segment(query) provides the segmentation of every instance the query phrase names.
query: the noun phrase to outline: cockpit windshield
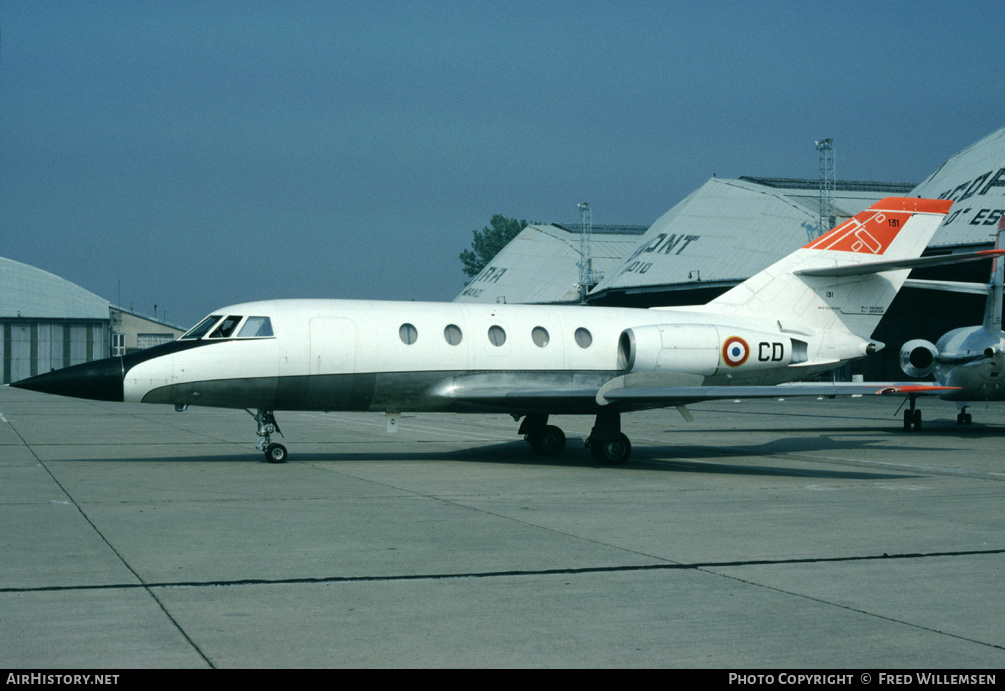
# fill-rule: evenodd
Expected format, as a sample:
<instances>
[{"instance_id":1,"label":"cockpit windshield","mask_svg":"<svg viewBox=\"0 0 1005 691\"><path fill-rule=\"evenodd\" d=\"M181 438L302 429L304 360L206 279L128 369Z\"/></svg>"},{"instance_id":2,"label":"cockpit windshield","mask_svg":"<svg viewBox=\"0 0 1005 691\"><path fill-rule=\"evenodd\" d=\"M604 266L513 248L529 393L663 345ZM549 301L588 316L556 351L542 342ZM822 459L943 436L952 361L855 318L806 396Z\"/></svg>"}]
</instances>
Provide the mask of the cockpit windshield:
<instances>
[{"instance_id":1,"label":"cockpit windshield","mask_svg":"<svg viewBox=\"0 0 1005 691\"><path fill-rule=\"evenodd\" d=\"M206 335L215 324L220 320L221 316L219 315L211 315L202 321L181 337L182 340L198 339Z\"/></svg>"},{"instance_id":2,"label":"cockpit windshield","mask_svg":"<svg viewBox=\"0 0 1005 691\"><path fill-rule=\"evenodd\" d=\"M224 317L220 315L211 315L202 321L181 337L182 340L194 340L206 337L213 339L226 339L237 338L241 339L272 338L274 334L270 318L265 316L250 316L245 319L243 316L231 315Z\"/></svg>"},{"instance_id":3,"label":"cockpit windshield","mask_svg":"<svg viewBox=\"0 0 1005 691\"><path fill-rule=\"evenodd\" d=\"M227 316L213 332L211 333L210 338L227 338L233 335L242 318L239 316Z\"/></svg>"}]
</instances>

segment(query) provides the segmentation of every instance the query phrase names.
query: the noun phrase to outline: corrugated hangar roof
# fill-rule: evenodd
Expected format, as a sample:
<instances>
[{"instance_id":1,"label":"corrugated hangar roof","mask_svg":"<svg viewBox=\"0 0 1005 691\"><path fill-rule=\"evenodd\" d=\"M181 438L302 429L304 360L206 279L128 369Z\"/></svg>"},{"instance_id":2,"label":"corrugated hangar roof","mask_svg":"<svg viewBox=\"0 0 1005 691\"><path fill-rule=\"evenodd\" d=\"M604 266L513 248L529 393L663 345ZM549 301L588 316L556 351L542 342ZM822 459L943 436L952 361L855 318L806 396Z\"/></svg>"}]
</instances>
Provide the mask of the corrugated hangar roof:
<instances>
[{"instance_id":1,"label":"corrugated hangar roof","mask_svg":"<svg viewBox=\"0 0 1005 691\"><path fill-rule=\"evenodd\" d=\"M759 178L745 177L738 180L712 178L656 221L635 248L590 293L591 299L611 294L722 287L745 279L816 237L819 211L818 181L783 178ZM833 196L839 223L887 196L905 194L913 185L909 183L853 183L846 181L839 185Z\"/></svg>"},{"instance_id":2,"label":"corrugated hangar roof","mask_svg":"<svg viewBox=\"0 0 1005 691\"><path fill-rule=\"evenodd\" d=\"M577 302L579 298L578 290L581 234L578 226L552 225L528 225L476 276L456 298L455 302L544 304ZM593 224L591 238L591 253L594 271L609 272L626 255L632 252L647 229L643 226L618 226Z\"/></svg>"},{"instance_id":3,"label":"corrugated hangar roof","mask_svg":"<svg viewBox=\"0 0 1005 691\"><path fill-rule=\"evenodd\" d=\"M32 266L0 257L0 318L78 319L97 320L109 320L109 302L71 282Z\"/></svg>"},{"instance_id":4,"label":"corrugated hangar roof","mask_svg":"<svg viewBox=\"0 0 1005 691\"><path fill-rule=\"evenodd\" d=\"M949 159L911 192L911 196L929 197L955 200L950 212L930 244L932 248L984 245L991 243L999 220L1005 212L1005 126L983 138Z\"/></svg>"}]
</instances>

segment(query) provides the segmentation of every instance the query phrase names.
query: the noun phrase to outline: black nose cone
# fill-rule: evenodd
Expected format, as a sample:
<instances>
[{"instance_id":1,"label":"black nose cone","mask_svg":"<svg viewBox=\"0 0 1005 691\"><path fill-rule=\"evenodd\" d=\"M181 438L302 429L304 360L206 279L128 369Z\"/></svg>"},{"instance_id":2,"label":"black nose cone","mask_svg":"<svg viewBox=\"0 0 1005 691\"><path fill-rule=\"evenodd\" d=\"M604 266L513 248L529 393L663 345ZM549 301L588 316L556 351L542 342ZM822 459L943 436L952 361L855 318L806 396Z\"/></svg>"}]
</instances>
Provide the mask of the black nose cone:
<instances>
[{"instance_id":1,"label":"black nose cone","mask_svg":"<svg viewBox=\"0 0 1005 691\"><path fill-rule=\"evenodd\" d=\"M12 387L27 389L40 392L72 397L108 401L123 402L123 363L121 358L115 357L76 365L57 370L12 383Z\"/></svg>"}]
</instances>

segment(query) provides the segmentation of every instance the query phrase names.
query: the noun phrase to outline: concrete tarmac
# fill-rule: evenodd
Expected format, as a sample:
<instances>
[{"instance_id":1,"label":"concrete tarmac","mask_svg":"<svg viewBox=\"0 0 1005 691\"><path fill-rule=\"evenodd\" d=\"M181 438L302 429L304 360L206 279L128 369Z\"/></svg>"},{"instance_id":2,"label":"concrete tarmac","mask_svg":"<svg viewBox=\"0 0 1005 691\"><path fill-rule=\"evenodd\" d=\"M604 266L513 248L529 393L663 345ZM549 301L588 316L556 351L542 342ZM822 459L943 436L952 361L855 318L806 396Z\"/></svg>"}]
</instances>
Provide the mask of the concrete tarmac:
<instances>
[{"instance_id":1,"label":"concrete tarmac","mask_svg":"<svg viewBox=\"0 0 1005 691\"><path fill-rule=\"evenodd\" d=\"M585 417L553 417L570 438L562 457L535 457L508 416L405 415L393 436L379 414L277 413L292 460L285 465L269 465L254 447L256 425L246 412L71 400L3 387L0 398L0 659L8 669L522 667L847 668L859 669L962 668L994 671L1005 666L1005 456L1005 405L972 407L974 425L957 426L953 404L924 399L924 430L905 433L893 398L721 402L696 405L689 424L673 409L626 415L622 423L634 446L632 461L622 467L599 467L581 445L593 421Z\"/></svg>"}]
</instances>

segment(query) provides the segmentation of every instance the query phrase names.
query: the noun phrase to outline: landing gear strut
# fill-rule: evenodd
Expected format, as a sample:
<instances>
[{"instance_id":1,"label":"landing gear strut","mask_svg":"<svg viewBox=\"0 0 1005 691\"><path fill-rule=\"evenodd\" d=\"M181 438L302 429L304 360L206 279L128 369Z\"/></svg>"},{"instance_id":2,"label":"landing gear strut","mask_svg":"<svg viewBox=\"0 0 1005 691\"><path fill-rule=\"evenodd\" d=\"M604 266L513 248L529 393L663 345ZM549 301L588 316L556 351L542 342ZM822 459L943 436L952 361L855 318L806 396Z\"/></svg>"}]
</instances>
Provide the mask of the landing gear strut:
<instances>
[{"instance_id":1,"label":"landing gear strut","mask_svg":"<svg viewBox=\"0 0 1005 691\"><path fill-rule=\"evenodd\" d=\"M256 448L265 453L266 460L270 463L282 463L286 462L288 455L286 447L278 443L271 443L271 433L278 433L284 436L279 428L272 410L264 410L260 409L253 415L250 410L246 411L250 413L258 424L257 432L258 438Z\"/></svg>"},{"instance_id":2,"label":"landing gear strut","mask_svg":"<svg viewBox=\"0 0 1005 691\"><path fill-rule=\"evenodd\" d=\"M912 430L912 426L915 431L920 431L922 427L922 413L920 409L916 409L916 402L917 396L912 393L909 397L909 408L904 410L903 416L904 420L904 430Z\"/></svg>"},{"instance_id":3,"label":"landing gear strut","mask_svg":"<svg viewBox=\"0 0 1005 691\"><path fill-rule=\"evenodd\" d=\"M524 435L525 440L529 443L536 454L544 456L554 456L559 454L564 450L566 439L564 432L556 426L547 424L548 414L532 414L526 416L521 424L518 433Z\"/></svg>"},{"instance_id":4,"label":"landing gear strut","mask_svg":"<svg viewBox=\"0 0 1005 691\"><path fill-rule=\"evenodd\" d=\"M597 414L596 421L587 443L595 460L602 465L622 465L627 461L631 453L631 444L627 436L620 432L620 413L616 411L610 412L605 411Z\"/></svg>"}]
</instances>

